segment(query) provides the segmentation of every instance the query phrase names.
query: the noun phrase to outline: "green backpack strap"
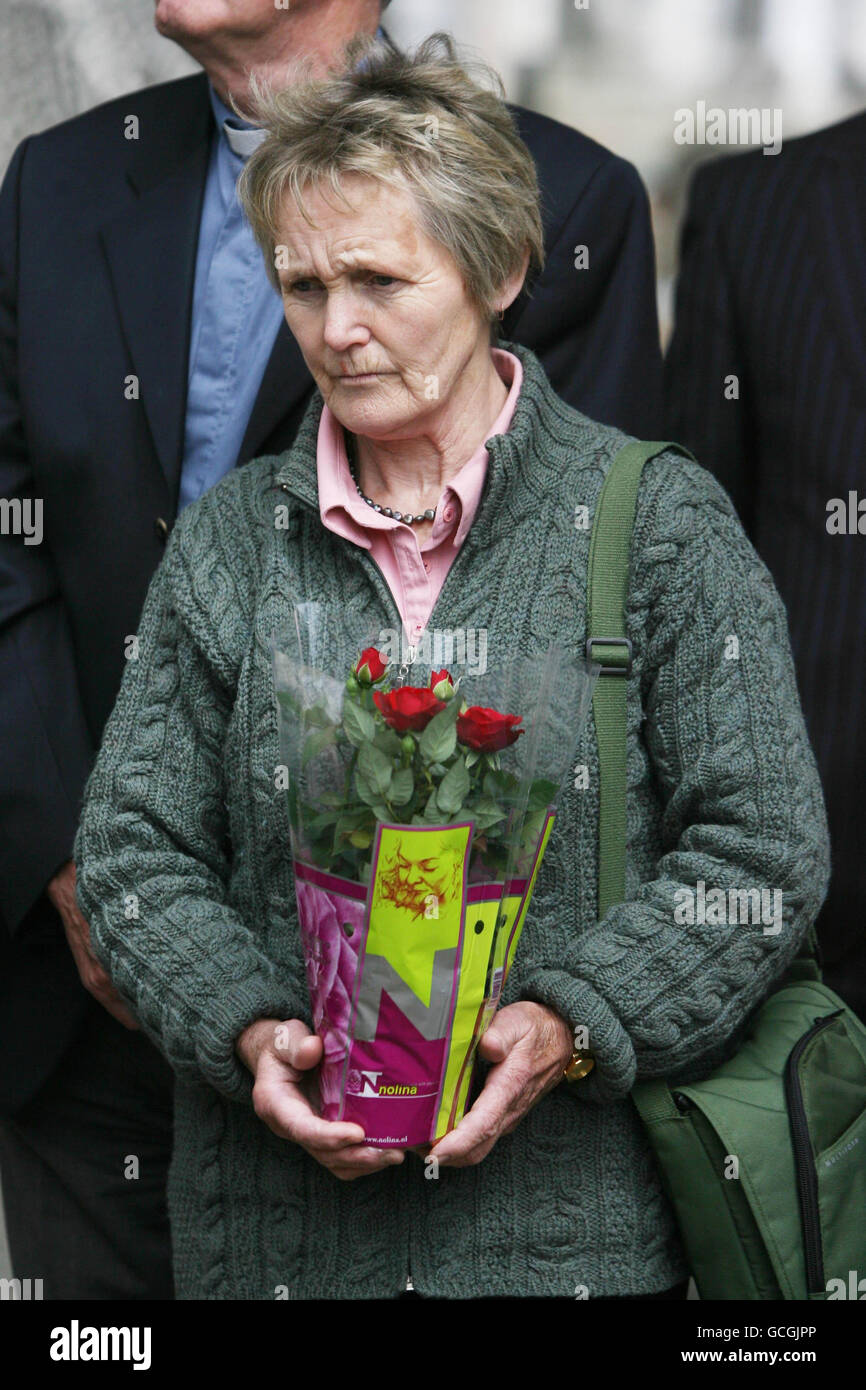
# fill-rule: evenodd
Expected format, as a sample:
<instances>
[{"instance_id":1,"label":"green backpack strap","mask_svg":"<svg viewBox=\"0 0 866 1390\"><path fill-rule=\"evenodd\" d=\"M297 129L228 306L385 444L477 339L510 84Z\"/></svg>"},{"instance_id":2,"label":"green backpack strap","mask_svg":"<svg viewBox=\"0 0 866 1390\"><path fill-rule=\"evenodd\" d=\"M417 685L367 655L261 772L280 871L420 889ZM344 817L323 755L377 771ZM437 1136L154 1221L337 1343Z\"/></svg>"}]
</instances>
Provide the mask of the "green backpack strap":
<instances>
[{"instance_id":1,"label":"green backpack strap","mask_svg":"<svg viewBox=\"0 0 866 1390\"><path fill-rule=\"evenodd\" d=\"M590 542L587 587L587 658L602 663L593 698L593 712L599 756L599 865L598 920L602 920L611 906L625 898L626 830L626 683L632 669L632 644L626 634L625 613L629 572L629 557L639 485L645 463L668 449L696 462L692 453L674 442L634 440L621 448L612 460L598 499ZM815 929L811 926L800 953L790 967L790 978L821 978L820 956Z\"/></svg>"},{"instance_id":2,"label":"green backpack strap","mask_svg":"<svg viewBox=\"0 0 866 1390\"><path fill-rule=\"evenodd\" d=\"M635 516L637 494L644 465L660 453L671 448L689 458L693 455L669 441L633 441L621 448L611 462L597 503L590 543L588 571L586 658L602 663L593 698L593 714L598 747L600 775L598 920L602 920L610 907L625 897L626 807L626 685L632 669L632 645L625 628L625 608L628 586L630 545Z\"/></svg>"}]
</instances>

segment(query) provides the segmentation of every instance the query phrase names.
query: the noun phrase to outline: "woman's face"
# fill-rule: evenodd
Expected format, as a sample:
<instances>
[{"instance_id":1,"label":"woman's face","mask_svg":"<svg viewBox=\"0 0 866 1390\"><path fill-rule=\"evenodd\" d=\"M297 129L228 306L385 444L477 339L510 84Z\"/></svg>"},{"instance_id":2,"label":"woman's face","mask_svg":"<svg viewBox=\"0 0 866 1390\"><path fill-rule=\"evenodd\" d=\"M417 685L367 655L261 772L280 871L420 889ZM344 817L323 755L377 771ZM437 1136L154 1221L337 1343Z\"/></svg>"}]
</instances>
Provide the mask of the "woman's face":
<instances>
[{"instance_id":1,"label":"woman's face","mask_svg":"<svg viewBox=\"0 0 866 1390\"><path fill-rule=\"evenodd\" d=\"M353 433L381 439L411 437L447 422L449 402L457 382L464 382L470 365L485 369L489 361L489 327L485 318L469 298L453 257L422 230L411 193L354 174L342 182L355 211L343 208L328 187L328 202L319 189L305 192L306 206L316 226L311 228L289 198L277 233L277 262L286 319L324 399L339 422Z\"/></svg>"}]
</instances>

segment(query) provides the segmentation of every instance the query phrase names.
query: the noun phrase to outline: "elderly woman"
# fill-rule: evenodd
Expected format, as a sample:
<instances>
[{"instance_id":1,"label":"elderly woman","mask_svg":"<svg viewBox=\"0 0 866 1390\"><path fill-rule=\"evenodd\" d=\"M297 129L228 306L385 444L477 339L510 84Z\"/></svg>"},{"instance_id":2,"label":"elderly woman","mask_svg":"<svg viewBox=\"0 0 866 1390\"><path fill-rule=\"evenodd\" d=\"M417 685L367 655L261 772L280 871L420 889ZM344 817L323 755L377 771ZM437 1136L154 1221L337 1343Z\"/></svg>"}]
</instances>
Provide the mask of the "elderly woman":
<instances>
[{"instance_id":1,"label":"elderly woman","mask_svg":"<svg viewBox=\"0 0 866 1390\"><path fill-rule=\"evenodd\" d=\"M297 600L344 606L373 632L401 627L410 645L426 630L486 629L489 663L544 649L551 637L583 654L589 530L575 524L575 507L593 508L623 434L582 416L555 396L535 356L512 342L492 347L492 330L543 253L535 170L500 97L459 66L450 43L438 36L409 57L374 48L351 73L260 97L267 137L246 166L241 195L317 389L291 450L241 467L181 514L142 611L138 660L129 663L88 789L76 849L79 900L101 960L176 1073L176 1143L168 1193L181 1298L395 1298L411 1283L422 1295L682 1296L689 1269L630 1091L637 1078L704 1074L733 1051L745 1022L794 957L827 889L828 849L821 793L798 702L783 607L722 489L698 466L667 450L646 467L639 491L626 614L635 659L628 683L628 878L626 899L597 920L598 756L592 729L584 741L588 785L570 778L499 1014L481 1043L485 1083L462 1122L430 1149L439 1161L436 1181L417 1153L366 1146L360 1126L320 1118L312 1085L323 1044L312 1032L293 886L285 796L274 784L280 753L269 645ZM757 925L680 924L677 894L700 883L782 889L785 921L775 934ZM587 1029L594 1066L580 1081L564 1079L577 1027Z\"/></svg>"}]
</instances>

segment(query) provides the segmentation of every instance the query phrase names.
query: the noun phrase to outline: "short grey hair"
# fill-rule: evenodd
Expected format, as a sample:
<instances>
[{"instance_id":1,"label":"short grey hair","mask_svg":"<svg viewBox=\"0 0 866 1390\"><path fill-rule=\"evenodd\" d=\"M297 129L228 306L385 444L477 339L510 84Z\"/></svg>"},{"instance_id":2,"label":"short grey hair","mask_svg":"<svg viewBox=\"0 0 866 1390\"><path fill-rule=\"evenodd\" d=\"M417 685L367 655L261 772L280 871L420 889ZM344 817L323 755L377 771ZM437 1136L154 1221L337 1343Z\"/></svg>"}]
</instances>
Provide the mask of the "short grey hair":
<instances>
[{"instance_id":1,"label":"short grey hair","mask_svg":"<svg viewBox=\"0 0 866 1390\"><path fill-rule=\"evenodd\" d=\"M472 302L492 319L504 285L521 267L528 249L530 268L541 269L544 255L537 175L532 157L505 103L501 79L487 64L461 62L452 36L438 32L426 39L410 54L373 39L355 39L345 51L346 67L322 80L303 75L281 90L251 79L254 120L269 132L248 160L238 183L238 195L264 257L271 282L280 290L275 258L280 215L289 194L308 223L312 221L304 202L304 189L327 181L347 205L340 175L360 174L410 191L416 203L423 229L453 256Z\"/></svg>"}]
</instances>

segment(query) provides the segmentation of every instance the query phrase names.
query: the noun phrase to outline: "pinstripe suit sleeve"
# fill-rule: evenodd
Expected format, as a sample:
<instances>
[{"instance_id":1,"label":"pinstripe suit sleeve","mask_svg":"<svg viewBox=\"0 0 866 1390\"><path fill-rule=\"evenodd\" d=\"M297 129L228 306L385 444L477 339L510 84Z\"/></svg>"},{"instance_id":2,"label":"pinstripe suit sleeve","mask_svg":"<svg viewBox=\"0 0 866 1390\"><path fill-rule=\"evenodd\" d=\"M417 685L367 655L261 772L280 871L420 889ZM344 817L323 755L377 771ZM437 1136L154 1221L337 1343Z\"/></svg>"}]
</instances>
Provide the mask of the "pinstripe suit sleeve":
<instances>
[{"instance_id":1,"label":"pinstripe suit sleeve","mask_svg":"<svg viewBox=\"0 0 866 1390\"><path fill-rule=\"evenodd\" d=\"M750 451L751 428L747 362L738 333L735 298L726 245L735 212L717 166L701 166L693 180L681 242L675 328L665 361L665 434L689 447L704 467L714 474L731 497L745 530L752 538L754 531L754 500L757 489L756 462ZM739 398L729 398L733 389L739 390ZM736 388L729 380L736 376Z\"/></svg>"}]
</instances>

